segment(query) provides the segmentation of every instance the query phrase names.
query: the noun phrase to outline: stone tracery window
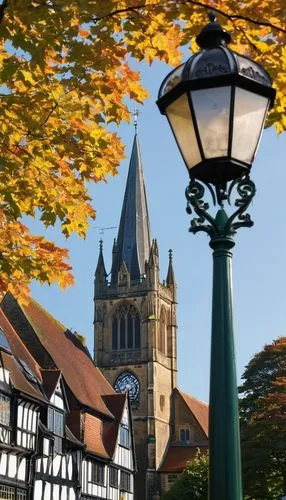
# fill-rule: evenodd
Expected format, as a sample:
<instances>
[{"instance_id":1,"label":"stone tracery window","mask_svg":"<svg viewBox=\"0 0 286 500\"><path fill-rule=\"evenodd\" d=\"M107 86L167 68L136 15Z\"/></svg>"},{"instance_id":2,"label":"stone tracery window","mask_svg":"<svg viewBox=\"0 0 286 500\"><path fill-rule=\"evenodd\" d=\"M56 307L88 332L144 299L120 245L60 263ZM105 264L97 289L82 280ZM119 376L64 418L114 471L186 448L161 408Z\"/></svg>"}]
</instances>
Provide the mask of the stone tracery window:
<instances>
[{"instance_id":1,"label":"stone tracery window","mask_svg":"<svg viewBox=\"0 0 286 500\"><path fill-rule=\"evenodd\" d=\"M140 349L141 345L140 332L140 317L137 309L131 304L121 304L115 311L113 315L112 324L112 350Z\"/></svg>"}]
</instances>

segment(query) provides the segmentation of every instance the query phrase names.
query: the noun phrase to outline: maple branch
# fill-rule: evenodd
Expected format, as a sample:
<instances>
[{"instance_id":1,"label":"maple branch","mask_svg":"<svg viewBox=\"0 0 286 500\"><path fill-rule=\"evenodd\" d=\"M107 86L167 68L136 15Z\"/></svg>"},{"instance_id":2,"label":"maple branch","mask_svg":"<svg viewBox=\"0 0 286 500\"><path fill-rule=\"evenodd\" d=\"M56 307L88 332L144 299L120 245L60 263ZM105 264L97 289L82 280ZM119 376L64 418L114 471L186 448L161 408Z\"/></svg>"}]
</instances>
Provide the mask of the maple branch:
<instances>
[{"instance_id":1,"label":"maple branch","mask_svg":"<svg viewBox=\"0 0 286 500\"><path fill-rule=\"evenodd\" d=\"M269 22L256 20L244 15L228 14L222 10L215 7L211 5L208 5L200 1L196 0L183 0L178 3L184 4L182 3L188 3L200 6L207 9L212 10L220 14L231 21L234 20L243 20L255 25L269 27L281 32L286 33L286 29L285 29L280 26L275 25Z\"/></svg>"},{"instance_id":2,"label":"maple branch","mask_svg":"<svg viewBox=\"0 0 286 500\"><path fill-rule=\"evenodd\" d=\"M131 12L138 13L135 11L142 9L142 8L150 10L155 7L162 5L172 4L176 7L176 4L185 4L187 3L202 7L202 8L214 11L220 14L224 17L231 21L234 20L243 20L255 25L268 27L283 33L286 33L286 29L285 29L270 22L253 19L247 16L240 14L229 14L222 10L211 5L198 0L182 0L178 2L171 0L165 0L152 4L148 4L142 3L135 6L118 9L108 13L101 16L96 17L92 19L95 22L111 17L121 14Z\"/></svg>"},{"instance_id":3,"label":"maple branch","mask_svg":"<svg viewBox=\"0 0 286 500\"><path fill-rule=\"evenodd\" d=\"M3 1L0 7L0 25L4 17L5 10L8 6L8 0L3 0Z\"/></svg>"},{"instance_id":4,"label":"maple branch","mask_svg":"<svg viewBox=\"0 0 286 500\"><path fill-rule=\"evenodd\" d=\"M40 125L40 127L43 127L45 125L52 114L57 107L58 106L58 102L57 101L50 111L44 120Z\"/></svg>"},{"instance_id":5,"label":"maple branch","mask_svg":"<svg viewBox=\"0 0 286 500\"><path fill-rule=\"evenodd\" d=\"M235 22L235 20L231 20L232 24L235 30L240 31L241 31L243 35L247 41L250 46L257 52L260 52L256 45L253 43L249 37L244 29L240 26L238 27Z\"/></svg>"}]
</instances>

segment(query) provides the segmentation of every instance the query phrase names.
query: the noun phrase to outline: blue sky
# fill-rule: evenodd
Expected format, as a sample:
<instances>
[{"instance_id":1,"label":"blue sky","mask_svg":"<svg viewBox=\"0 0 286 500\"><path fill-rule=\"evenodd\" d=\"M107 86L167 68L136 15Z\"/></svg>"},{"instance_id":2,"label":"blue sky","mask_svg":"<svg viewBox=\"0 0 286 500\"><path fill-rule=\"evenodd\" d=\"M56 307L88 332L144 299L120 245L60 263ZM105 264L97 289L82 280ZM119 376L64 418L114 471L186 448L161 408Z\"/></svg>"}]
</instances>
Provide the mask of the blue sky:
<instances>
[{"instance_id":1,"label":"blue sky","mask_svg":"<svg viewBox=\"0 0 286 500\"><path fill-rule=\"evenodd\" d=\"M173 249L175 271L178 288L178 382L181 389L203 400L208 401L210 348L212 269L212 257L207 236L200 233L195 236L188 232L190 217L185 213L186 202L184 193L188 180L188 174L176 146L165 117L161 116L155 103L159 86L170 68L165 64L157 63L150 68L144 64L140 64L144 84L152 95L140 110L138 132L141 149L151 225L152 236L157 238L159 247L161 280L166 277L168 262L168 249ZM286 209L285 202L286 172L285 164L286 152L285 135L278 136L273 128L264 132L251 175L257 186L257 194L248 211L254 221L254 227L240 229L236 236L233 277L234 289L234 314L237 360L238 377L253 354L275 338L285 335L286 297L285 287L286 265ZM69 249L77 285L62 293L57 286L41 286L36 283L32 285L32 296L68 327L87 336L89 349L93 351L93 278L97 260L101 227L118 227L134 133L133 125L125 125L120 128L120 133L126 146L127 159L121 165L119 175L91 188L93 203L97 211L97 220L92 222L86 241L73 236L68 241L55 230L48 230L45 235ZM106 268L110 270L112 243L118 230L105 230L103 237ZM33 230L44 234L44 229L38 224L33 224Z\"/></svg>"}]
</instances>

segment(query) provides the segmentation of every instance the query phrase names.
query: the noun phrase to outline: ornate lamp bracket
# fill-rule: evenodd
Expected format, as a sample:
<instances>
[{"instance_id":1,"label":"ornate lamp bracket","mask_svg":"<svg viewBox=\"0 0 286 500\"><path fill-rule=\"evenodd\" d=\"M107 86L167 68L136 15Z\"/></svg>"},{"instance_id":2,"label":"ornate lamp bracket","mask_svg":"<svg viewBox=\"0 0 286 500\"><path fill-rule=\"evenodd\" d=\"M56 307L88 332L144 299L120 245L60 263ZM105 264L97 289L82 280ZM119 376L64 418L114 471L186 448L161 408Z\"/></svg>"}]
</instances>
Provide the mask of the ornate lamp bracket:
<instances>
[{"instance_id":1,"label":"ornate lamp bracket","mask_svg":"<svg viewBox=\"0 0 286 500\"><path fill-rule=\"evenodd\" d=\"M210 184L206 183L203 184L192 178L186 190L187 206L186 210L189 215L194 213L199 217L193 217L189 231L195 234L200 231L206 232L212 240L226 237L231 238L240 227L250 227L254 224L249 214L245 212L249 206L255 194L256 190L254 182L249 178L249 174L243 174L240 178L236 179L229 184L224 186L216 186L215 191ZM205 194L205 185L208 189L214 206L219 205L220 209L215 219L209 212L210 204L203 199ZM223 200L226 199L230 205L238 208L228 217L223 207ZM237 195L233 203L230 202L235 188Z\"/></svg>"}]
</instances>

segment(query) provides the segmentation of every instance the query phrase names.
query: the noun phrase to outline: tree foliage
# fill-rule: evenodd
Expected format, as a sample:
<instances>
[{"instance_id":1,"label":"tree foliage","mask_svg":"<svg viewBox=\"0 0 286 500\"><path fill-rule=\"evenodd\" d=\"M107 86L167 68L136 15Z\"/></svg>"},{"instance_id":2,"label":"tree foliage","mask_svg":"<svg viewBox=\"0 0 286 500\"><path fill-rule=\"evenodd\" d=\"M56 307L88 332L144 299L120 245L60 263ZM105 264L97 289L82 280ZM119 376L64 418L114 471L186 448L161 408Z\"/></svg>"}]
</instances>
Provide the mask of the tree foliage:
<instances>
[{"instance_id":1,"label":"tree foliage","mask_svg":"<svg viewBox=\"0 0 286 500\"><path fill-rule=\"evenodd\" d=\"M148 93L141 85L139 73L132 68L133 58L150 62L157 58L171 65L178 65L181 59L180 46L190 41L192 49L196 49L195 36L206 22L206 7L217 11L220 23L233 34L232 48L248 55L264 65L275 79L277 90L277 103L268 121L280 132L286 128L286 87L285 8L283 0L248 0L238 4L237 0L217 0L209 1L181 0L3 0L0 6L0 194L1 198L0 211L0 292L9 289L18 295L26 291L31 278L50 283L57 280L62 287L72 282L66 252L42 238L33 237L20 220L23 215L38 216L46 227L59 222L66 237L73 232L85 236L89 218L95 215L87 188L87 183L105 180L107 174L115 174L124 153L124 148L117 133L111 131L109 123L119 124L130 119L128 99L142 104Z\"/></svg>"},{"instance_id":2,"label":"tree foliage","mask_svg":"<svg viewBox=\"0 0 286 500\"><path fill-rule=\"evenodd\" d=\"M281 337L265 347L262 351L255 355L247 366L243 376L244 384L240 387L240 391L243 395L240 406L241 412L242 458L244 485L244 489L247 499L264 500L281 498L282 494L286 495L286 360L286 337Z\"/></svg>"},{"instance_id":3,"label":"tree foliage","mask_svg":"<svg viewBox=\"0 0 286 500\"><path fill-rule=\"evenodd\" d=\"M163 496L163 500L207 500L208 496L208 454L202 454L199 449L194 459L187 464L186 468L176 481L171 489Z\"/></svg>"}]
</instances>

